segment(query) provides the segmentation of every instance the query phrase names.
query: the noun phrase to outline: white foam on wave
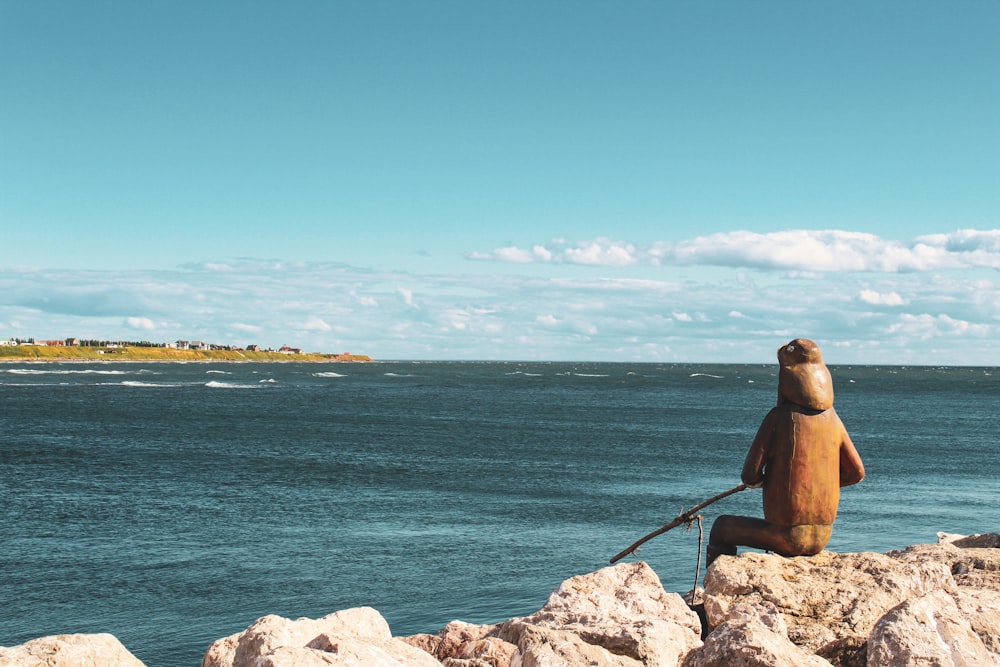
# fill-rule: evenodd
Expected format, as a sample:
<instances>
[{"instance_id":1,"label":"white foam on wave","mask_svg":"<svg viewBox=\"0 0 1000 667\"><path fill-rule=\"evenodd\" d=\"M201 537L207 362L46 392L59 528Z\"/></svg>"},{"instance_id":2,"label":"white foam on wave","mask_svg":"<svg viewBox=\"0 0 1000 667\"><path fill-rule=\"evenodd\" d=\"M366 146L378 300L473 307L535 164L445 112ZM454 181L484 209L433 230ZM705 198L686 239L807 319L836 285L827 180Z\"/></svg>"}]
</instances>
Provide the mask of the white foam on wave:
<instances>
[{"instance_id":1,"label":"white foam on wave","mask_svg":"<svg viewBox=\"0 0 1000 667\"><path fill-rule=\"evenodd\" d=\"M217 370L208 370L207 369L206 374L216 374L231 375L232 373L227 371Z\"/></svg>"},{"instance_id":2,"label":"white foam on wave","mask_svg":"<svg viewBox=\"0 0 1000 667\"><path fill-rule=\"evenodd\" d=\"M260 383L256 384L247 384L226 382L214 381L206 382L204 386L209 388L232 389L257 389L262 386Z\"/></svg>"},{"instance_id":3,"label":"white foam on wave","mask_svg":"<svg viewBox=\"0 0 1000 667\"><path fill-rule=\"evenodd\" d=\"M331 377L333 378L346 377L346 375L334 372L316 372L312 374L315 377Z\"/></svg>"},{"instance_id":4,"label":"white foam on wave","mask_svg":"<svg viewBox=\"0 0 1000 667\"><path fill-rule=\"evenodd\" d=\"M515 371L513 372L509 372L505 375L514 376L518 375L528 377L541 377L544 375L540 373L532 373L521 371Z\"/></svg>"},{"instance_id":5,"label":"white foam on wave","mask_svg":"<svg viewBox=\"0 0 1000 667\"><path fill-rule=\"evenodd\" d=\"M411 374L401 374L392 372L388 372L383 375L389 377L410 378L415 376Z\"/></svg>"},{"instance_id":6,"label":"white foam on wave","mask_svg":"<svg viewBox=\"0 0 1000 667\"><path fill-rule=\"evenodd\" d=\"M693 373L688 377L708 377L716 379L724 379L724 376L716 375L705 373Z\"/></svg>"},{"instance_id":7,"label":"white foam on wave","mask_svg":"<svg viewBox=\"0 0 1000 667\"><path fill-rule=\"evenodd\" d=\"M153 387L157 388L170 387L178 387L183 385L172 383L157 383L138 381L125 380L118 384L131 387Z\"/></svg>"},{"instance_id":8,"label":"white foam on wave","mask_svg":"<svg viewBox=\"0 0 1000 667\"><path fill-rule=\"evenodd\" d=\"M610 376L607 374L598 374L576 373L571 374L577 377L590 377L595 378L606 377Z\"/></svg>"},{"instance_id":9,"label":"white foam on wave","mask_svg":"<svg viewBox=\"0 0 1000 667\"><path fill-rule=\"evenodd\" d=\"M266 378L268 379L263 379L258 381L258 384L277 384L278 380L271 378Z\"/></svg>"}]
</instances>

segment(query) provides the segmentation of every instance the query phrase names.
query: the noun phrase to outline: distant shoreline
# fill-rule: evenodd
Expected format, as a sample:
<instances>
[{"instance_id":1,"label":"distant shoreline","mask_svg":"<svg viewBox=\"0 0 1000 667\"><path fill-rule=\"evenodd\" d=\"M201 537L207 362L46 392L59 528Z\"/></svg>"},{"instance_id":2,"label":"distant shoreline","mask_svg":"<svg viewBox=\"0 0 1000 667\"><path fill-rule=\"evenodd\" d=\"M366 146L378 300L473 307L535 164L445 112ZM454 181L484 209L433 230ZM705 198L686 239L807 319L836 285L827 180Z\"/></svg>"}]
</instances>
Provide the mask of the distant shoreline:
<instances>
[{"instance_id":1,"label":"distant shoreline","mask_svg":"<svg viewBox=\"0 0 1000 667\"><path fill-rule=\"evenodd\" d=\"M302 362L325 363L352 363L373 361L368 355L319 353L285 353L274 351L224 350L189 350L170 348L138 347L103 348L96 347L22 346L0 346L0 363L51 363L84 362L116 363L127 362L272 362L279 363Z\"/></svg>"}]
</instances>

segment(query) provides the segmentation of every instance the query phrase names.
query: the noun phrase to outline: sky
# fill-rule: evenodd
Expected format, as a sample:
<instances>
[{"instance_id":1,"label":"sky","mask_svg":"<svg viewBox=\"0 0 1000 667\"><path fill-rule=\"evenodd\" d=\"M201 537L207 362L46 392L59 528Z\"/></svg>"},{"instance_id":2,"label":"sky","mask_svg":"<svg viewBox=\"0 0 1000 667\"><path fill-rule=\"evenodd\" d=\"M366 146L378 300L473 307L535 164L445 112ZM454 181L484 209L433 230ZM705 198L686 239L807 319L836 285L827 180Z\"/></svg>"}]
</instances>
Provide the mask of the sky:
<instances>
[{"instance_id":1,"label":"sky","mask_svg":"<svg viewBox=\"0 0 1000 667\"><path fill-rule=\"evenodd\" d=\"M371 355L376 360L476 360L773 363L778 346L798 336L816 340L829 364L1000 366L1000 2L565 1L175 2L0 0L0 337L213 342Z\"/></svg>"}]
</instances>

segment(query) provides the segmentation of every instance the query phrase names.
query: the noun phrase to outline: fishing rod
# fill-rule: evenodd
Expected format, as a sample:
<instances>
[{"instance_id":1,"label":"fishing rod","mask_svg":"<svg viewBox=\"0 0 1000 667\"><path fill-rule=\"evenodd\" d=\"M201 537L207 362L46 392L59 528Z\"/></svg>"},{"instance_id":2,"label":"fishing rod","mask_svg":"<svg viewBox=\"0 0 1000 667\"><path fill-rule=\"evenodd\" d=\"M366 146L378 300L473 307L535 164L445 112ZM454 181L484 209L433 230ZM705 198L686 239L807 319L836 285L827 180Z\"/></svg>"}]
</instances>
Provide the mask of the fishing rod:
<instances>
[{"instance_id":1,"label":"fishing rod","mask_svg":"<svg viewBox=\"0 0 1000 667\"><path fill-rule=\"evenodd\" d=\"M703 502L689 510L681 512L670 522L635 542L627 548L610 559L610 563L613 564L627 555L633 554L637 548L649 540L678 526L684 524L690 524L696 513L705 507L719 500L748 488L746 484L741 483L735 487L719 494Z\"/></svg>"}]
</instances>

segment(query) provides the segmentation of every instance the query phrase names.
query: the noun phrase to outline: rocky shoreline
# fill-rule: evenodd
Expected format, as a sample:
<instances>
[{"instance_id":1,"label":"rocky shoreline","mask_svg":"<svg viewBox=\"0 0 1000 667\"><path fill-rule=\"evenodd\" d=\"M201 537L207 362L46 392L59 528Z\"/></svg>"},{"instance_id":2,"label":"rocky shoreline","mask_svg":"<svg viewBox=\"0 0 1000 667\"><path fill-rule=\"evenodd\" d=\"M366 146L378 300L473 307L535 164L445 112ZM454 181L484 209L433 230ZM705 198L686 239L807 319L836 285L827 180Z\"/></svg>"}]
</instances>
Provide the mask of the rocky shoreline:
<instances>
[{"instance_id":1,"label":"rocky shoreline","mask_svg":"<svg viewBox=\"0 0 1000 667\"><path fill-rule=\"evenodd\" d=\"M789 558L752 552L718 559L705 575L704 588L691 606L678 594L665 591L654 571L644 562L623 563L565 580L536 613L489 626L453 621L437 633L394 638L385 619L372 607L341 610L319 619L264 616L240 633L214 641L205 654L201 667L316 667L334 665L401 667L827 667L937 666L974 667L1000 665L1000 535L989 533L967 537L939 534L939 542L886 553L822 553L812 557ZM0 667L146 667L111 634L46 636L12 648L0 648Z\"/></svg>"}]
</instances>

